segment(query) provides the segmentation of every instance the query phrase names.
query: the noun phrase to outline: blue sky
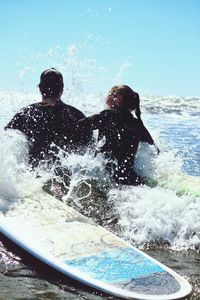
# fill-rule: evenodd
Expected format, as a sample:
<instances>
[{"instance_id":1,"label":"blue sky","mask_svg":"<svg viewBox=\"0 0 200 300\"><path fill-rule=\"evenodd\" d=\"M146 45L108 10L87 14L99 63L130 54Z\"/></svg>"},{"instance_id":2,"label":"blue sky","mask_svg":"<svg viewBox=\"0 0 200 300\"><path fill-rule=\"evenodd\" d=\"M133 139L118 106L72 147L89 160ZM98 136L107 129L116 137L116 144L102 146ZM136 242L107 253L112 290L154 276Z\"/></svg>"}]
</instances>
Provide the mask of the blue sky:
<instances>
[{"instance_id":1,"label":"blue sky","mask_svg":"<svg viewBox=\"0 0 200 300\"><path fill-rule=\"evenodd\" d=\"M0 90L16 90L28 92L38 92L36 87L41 72L45 69L54 66L63 72L65 79L65 85L76 85L86 92L91 91L105 93L112 85L120 83L128 84L142 94L190 96L200 96L199 74L200 70L200 0L194 0L62 0L0 0L1 13L0 24L0 31L1 43L0 47L1 81Z\"/></svg>"}]
</instances>

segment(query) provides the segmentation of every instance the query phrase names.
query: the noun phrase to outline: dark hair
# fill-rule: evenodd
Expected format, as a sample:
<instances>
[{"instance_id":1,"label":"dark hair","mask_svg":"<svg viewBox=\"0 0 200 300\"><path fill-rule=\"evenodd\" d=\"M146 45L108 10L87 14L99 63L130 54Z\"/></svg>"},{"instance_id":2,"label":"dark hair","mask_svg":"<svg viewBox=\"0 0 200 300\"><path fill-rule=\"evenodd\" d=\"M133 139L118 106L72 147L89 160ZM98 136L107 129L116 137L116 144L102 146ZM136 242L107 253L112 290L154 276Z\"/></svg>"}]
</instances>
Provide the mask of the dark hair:
<instances>
[{"instance_id":1,"label":"dark hair","mask_svg":"<svg viewBox=\"0 0 200 300\"><path fill-rule=\"evenodd\" d=\"M118 85L120 86L115 86L110 90L106 99L106 104L107 102L108 107L116 109L117 108L126 108L131 111L135 110L135 113L138 119L140 119L141 114L140 107L140 101L139 94L133 91L129 86L125 85ZM119 95L123 95L122 99L121 100L116 96Z\"/></svg>"},{"instance_id":2,"label":"dark hair","mask_svg":"<svg viewBox=\"0 0 200 300\"><path fill-rule=\"evenodd\" d=\"M63 78L62 74L57 70L55 68L51 68L44 71L42 73L40 77L40 81L39 85L40 91L44 98L49 98L58 96L63 90L64 87Z\"/></svg>"}]
</instances>

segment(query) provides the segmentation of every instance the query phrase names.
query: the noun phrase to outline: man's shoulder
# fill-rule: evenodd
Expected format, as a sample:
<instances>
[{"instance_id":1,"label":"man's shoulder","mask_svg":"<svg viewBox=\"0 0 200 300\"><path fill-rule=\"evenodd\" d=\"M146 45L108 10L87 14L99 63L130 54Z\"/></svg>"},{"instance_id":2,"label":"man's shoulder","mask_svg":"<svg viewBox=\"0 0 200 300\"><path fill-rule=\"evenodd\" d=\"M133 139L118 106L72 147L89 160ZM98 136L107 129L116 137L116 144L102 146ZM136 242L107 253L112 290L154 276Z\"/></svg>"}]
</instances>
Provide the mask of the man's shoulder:
<instances>
[{"instance_id":1,"label":"man's shoulder","mask_svg":"<svg viewBox=\"0 0 200 300\"><path fill-rule=\"evenodd\" d=\"M67 112L71 113L76 116L76 117L81 119L86 117L84 113L78 109L71 105L67 104L63 102L60 104L64 107L62 108L65 108Z\"/></svg>"},{"instance_id":2,"label":"man's shoulder","mask_svg":"<svg viewBox=\"0 0 200 300\"><path fill-rule=\"evenodd\" d=\"M38 103L34 103L23 107L16 113L16 116L21 116L26 115L31 113L39 108L39 101Z\"/></svg>"}]
</instances>

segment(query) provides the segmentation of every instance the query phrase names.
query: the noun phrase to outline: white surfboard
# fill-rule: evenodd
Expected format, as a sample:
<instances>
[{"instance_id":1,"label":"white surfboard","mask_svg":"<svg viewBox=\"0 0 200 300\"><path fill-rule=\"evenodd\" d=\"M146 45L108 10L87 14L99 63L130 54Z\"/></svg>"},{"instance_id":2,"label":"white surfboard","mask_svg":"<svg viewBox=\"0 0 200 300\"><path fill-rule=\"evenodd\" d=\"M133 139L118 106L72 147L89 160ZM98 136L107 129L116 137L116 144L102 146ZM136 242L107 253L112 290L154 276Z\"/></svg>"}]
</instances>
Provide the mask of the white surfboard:
<instances>
[{"instance_id":1,"label":"white surfboard","mask_svg":"<svg viewBox=\"0 0 200 300\"><path fill-rule=\"evenodd\" d=\"M5 214L1 213L0 217L1 233L29 253L44 263L62 273L91 287L115 296L128 299L159 300L181 299L191 293L191 287L187 280L157 261L105 229L99 226L70 207L44 192L40 192L24 199L16 205L15 209L9 211Z\"/></svg>"}]
</instances>

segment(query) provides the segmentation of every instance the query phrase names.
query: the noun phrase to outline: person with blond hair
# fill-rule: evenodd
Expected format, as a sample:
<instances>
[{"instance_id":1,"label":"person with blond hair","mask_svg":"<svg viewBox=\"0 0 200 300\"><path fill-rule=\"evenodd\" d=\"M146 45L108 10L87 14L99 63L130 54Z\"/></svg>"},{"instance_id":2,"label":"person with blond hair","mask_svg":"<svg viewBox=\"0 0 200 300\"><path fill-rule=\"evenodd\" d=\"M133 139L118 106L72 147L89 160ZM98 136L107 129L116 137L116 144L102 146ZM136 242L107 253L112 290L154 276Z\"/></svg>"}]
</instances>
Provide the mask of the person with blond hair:
<instances>
[{"instance_id":1,"label":"person with blond hair","mask_svg":"<svg viewBox=\"0 0 200 300\"><path fill-rule=\"evenodd\" d=\"M139 94L134 91L127 85L117 85L112 88L107 95L106 102L108 109L106 109L97 114L93 115L78 122L79 126L86 128L90 128L93 130L99 129L99 139L105 138L105 142L100 151L110 158L110 160L116 162L116 164L108 164L112 166L112 172L114 180L118 183L123 184L133 185L145 183L144 179L137 175L134 169L134 160L140 142L145 142L155 146L158 152L159 151L154 142L154 141L149 132L144 125L141 118L140 101ZM136 113L134 118L132 112Z\"/></svg>"}]
</instances>

